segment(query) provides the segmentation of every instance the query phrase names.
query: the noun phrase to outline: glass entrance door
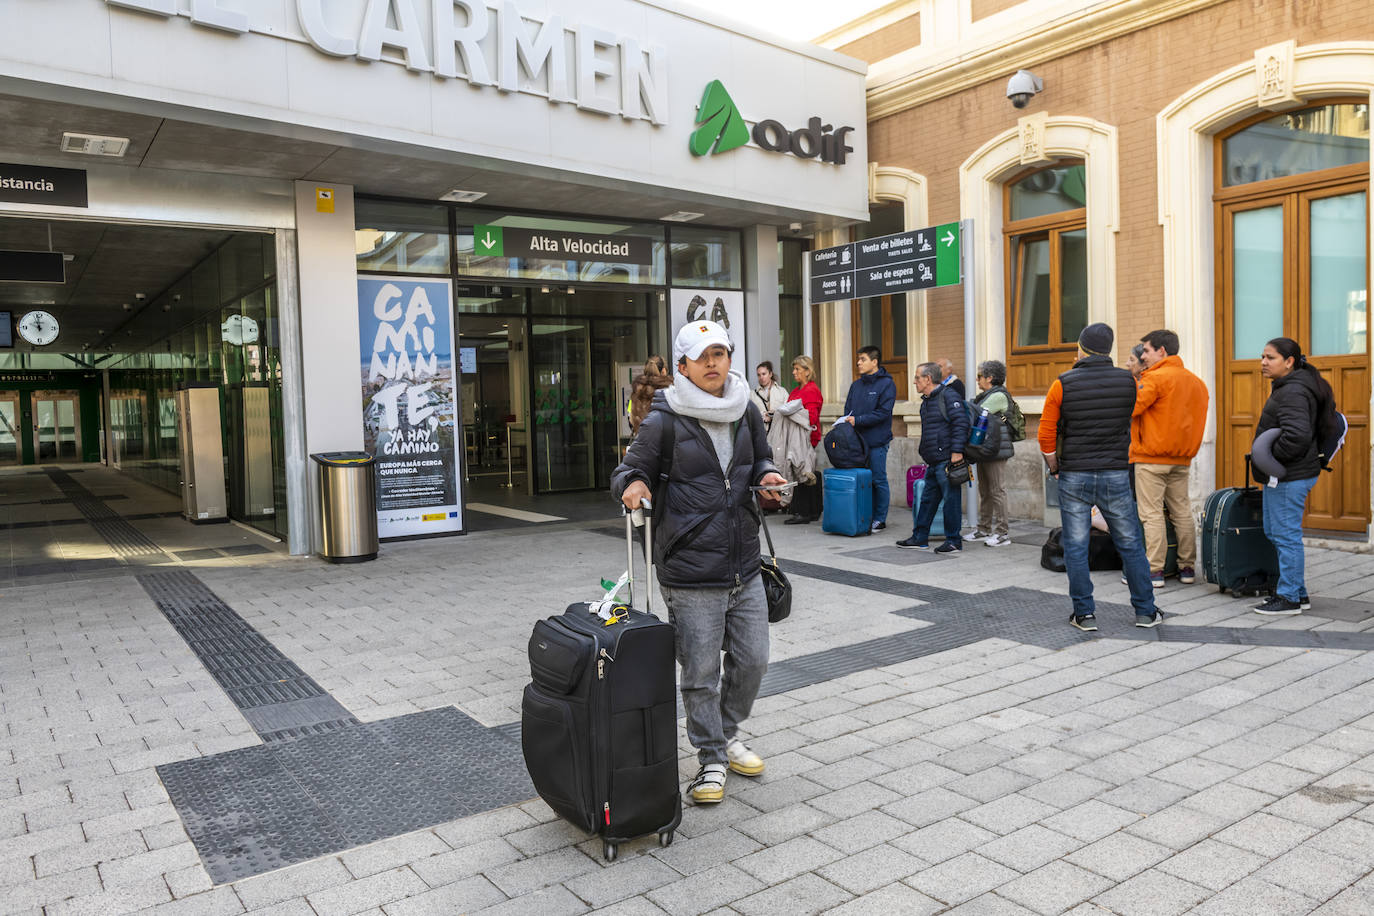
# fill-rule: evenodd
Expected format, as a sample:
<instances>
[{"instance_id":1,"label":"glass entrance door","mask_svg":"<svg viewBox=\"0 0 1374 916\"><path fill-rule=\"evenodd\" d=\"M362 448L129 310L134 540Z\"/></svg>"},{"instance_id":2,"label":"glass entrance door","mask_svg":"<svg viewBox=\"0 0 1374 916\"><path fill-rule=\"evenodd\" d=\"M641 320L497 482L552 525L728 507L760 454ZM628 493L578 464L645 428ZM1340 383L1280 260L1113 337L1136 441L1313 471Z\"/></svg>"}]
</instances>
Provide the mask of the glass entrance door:
<instances>
[{"instance_id":1,"label":"glass entrance door","mask_svg":"<svg viewBox=\"0 0 1374 916\"><path fill-rule=\"evenodd\" d=\"M35 461L79 461L81 456L79 416L79 394L74 391L39 391L32 394L34 426Z\"/></svg>"},{"instance_id":2,"label":"glass entrance door","mask_svg":"<svg viewBox=\"0 0 1374 916\"><path fill-rule=\"evenodd\" d=\"M22 437L20 427L19 397L17 392L0 392L0 466L19 464L21 457Z\"/></svg>"},{"instance_id":3,"label":"glass entrance door","mask_svg":"<svg viewBox=\"0 0 1374 916\"><path fill-rule=\"evenodd\" d=\"M594 384L592 373L590 321L582 319L559 317L532 318L530 329L530 359L533 378L534 458L539 490L543 492L592 488L596 485L593 426L594 416Z\"/></svg>"},{"instance_id":4,"label":"glass entrance door","mask_svg":"<svg viewBox=\"0 0 1374 916\"><path fill-rule=\"evenodd\" d=\"M627 442L628 426L620 421L625 405L620 402L619 375L637 374L649 356L650 323L654 316L656 292L571 289L531 293L528 339L530 356L532 435L536 489L541 492L605 488Z\"/></svg>"}]
</instances>

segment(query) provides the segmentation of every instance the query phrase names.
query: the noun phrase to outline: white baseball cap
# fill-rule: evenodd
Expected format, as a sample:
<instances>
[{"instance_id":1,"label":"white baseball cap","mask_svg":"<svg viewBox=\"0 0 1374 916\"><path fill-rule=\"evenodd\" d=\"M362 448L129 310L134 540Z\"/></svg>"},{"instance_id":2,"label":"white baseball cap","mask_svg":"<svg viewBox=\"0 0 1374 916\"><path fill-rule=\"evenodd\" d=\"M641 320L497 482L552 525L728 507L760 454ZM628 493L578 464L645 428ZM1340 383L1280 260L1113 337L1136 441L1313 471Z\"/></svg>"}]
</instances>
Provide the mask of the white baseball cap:
<instances>
[{"instance_id":1,"label":"white baseball cap","mask_svg":"<svg viewBox=\"0 0 1374 916\"><path fill-rule=\"evenodd\" d=\"M707 348L714 345L722 345L730 352L733 347L727 331L720 325L711 321L699 320L686 323L678 330L674 345L674 364L684 358L691 360L698 359Z\"/></svg>"}]
</instances>

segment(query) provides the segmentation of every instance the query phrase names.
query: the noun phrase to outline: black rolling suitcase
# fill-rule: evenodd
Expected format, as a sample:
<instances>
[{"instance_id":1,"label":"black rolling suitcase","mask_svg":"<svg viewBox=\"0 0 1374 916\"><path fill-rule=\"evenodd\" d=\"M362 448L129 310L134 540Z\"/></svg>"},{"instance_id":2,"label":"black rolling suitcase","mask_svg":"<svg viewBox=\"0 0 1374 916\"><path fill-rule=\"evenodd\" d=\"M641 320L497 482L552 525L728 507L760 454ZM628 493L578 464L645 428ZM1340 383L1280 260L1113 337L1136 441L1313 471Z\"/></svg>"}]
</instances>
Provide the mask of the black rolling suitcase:
<instances>
[{"instance_id":1,"label":"black rolling suitcase","mask_svg":"<svg viewBox=\"0 0 1374 916\"><path fill-rule=\"evenodd\" d=\"M622 603L608 609L609 620L598 615L596 603L574 603L562 614L536 623L528 645L533 682L525 688L522 703L522 744L527 769L538 794L556 813L579 828L602 837L604 858L614 860L619 843L657 832L661 846L668 846L681 819L682 804L678 778L674 628L648 612L653 588L651 522L644 512L647 585L642 612ZM630 514L625 515L632 604L633 600L633 524Z\"/></svg>"},{"instance_id":2,"label":"black rolling suitcase","mask_svg":"<svg viewBox=\"0 0 1374 916\"><path fill-rule=\"evenodd\" d=\"M1276 550L1263 532L1262 489L1250 485L1248 455L1246 465L1246 487L1219 489L1208 496L1204 505L1202 524L1200 558L1205 580L1236 596L1255 595L1271 592L1278 583L1278 562Z\"/></svg>"}]
</instances>

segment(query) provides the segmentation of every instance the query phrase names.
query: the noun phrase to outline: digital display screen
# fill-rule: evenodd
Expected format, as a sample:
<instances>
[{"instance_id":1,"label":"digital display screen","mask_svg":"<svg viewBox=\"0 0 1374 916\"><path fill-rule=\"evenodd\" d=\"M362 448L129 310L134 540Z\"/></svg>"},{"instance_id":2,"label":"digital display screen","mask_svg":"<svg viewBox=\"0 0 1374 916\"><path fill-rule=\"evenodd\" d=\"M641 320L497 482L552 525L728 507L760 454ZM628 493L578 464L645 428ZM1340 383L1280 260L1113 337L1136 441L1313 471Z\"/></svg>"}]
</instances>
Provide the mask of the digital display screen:
<instances>
[{"instance_id":1,"label":"digital display screen","mask_svg":"<svg viewBox=\"0 0 1374 916\"><path fill-rule=\"evenodd\" d=\"M461 373L466 374L475 374L477 371L477 348L473 347L460 347L459 360Z\"/></svg>"},{"instance_id":2,"label":"digital display screen","mask_svg":"<svg viewBox=\"0 0 1374 916\"><path fill-rule=\"evenodd\" d=\"M0 311L0 348L13 348L13 334L14 330L13 326L12 313L7 311Z\"/></svg>"}]
</instances>

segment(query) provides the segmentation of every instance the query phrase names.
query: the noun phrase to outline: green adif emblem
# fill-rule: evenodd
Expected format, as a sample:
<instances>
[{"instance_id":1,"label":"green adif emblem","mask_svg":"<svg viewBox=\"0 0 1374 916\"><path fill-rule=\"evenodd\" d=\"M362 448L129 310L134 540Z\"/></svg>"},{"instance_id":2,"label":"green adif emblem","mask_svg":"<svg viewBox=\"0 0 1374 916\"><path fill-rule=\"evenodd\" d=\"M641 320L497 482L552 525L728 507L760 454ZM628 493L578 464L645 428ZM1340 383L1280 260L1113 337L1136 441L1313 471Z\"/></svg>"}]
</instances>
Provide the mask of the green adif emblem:
<instances>
[{"instance_id":1,"label":"green adif emblem","mask_svg":"<svg viewBox=\"0 0 1374 916\"><path fill-rule=\"evenodd\" d=\"M700 125L690 136L689 149L693 155L703 156L713 153L722 153L747 144L750 139L750 132L743 118L720 80L713 80L706 87L697 115L696 124Z\"/></svg>"}]
</instances>

